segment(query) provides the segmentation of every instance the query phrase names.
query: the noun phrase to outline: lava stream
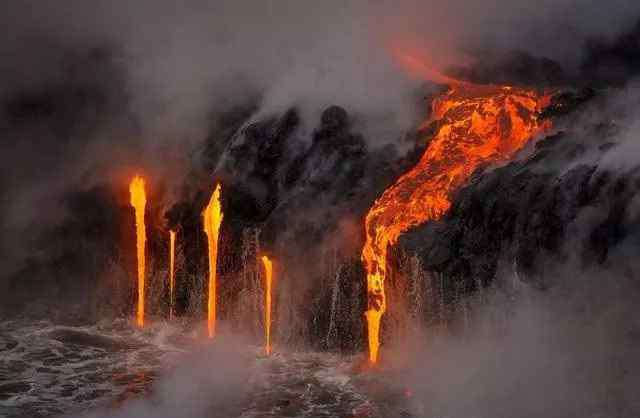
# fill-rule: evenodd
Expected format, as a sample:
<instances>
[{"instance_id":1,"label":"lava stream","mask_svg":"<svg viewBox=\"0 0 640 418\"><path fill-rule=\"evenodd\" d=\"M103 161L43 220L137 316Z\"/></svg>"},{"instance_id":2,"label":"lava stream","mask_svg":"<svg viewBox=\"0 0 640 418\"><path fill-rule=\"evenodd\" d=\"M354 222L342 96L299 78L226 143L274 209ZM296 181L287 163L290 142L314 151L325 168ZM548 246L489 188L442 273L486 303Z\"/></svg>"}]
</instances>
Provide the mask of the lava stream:
<instances>
[{"instance_id":1,"label":"lava stream","mask_svg":"<svg viewBox=\"0 0 640 418\"><path fill-rule=\"evenodd\" d=\"M204 224L204 230L207 236L208 246L209 275L208 292L208 314L207 318L208 334L211 339L215 336L216 326L216 291L218 242L220 227L223 217L220 200L221 185L219 183L215 188L208 205L203 212Z\"/></svg>"},{"instance_id":2,"label":"lava stream","mask_svg":"<svg viewBox=\"0 0 640 418\"><path fill-rule=\"evenodd\" d=\"M170 229L169 234L169 245L170 243L169 250L169 287L170 291L169 300L169 318L172 319L174 314L174 298L175 276L175 252L176 232Z\"/></svg>"},{"instance_id":3,"label":"lava stream","mask_svg":"<svg viewBox=\"0 0 640 418\"><path fill-rule=\"evenodd\" d=\"M137 324L140 328L144 326L145 296L145 251L146 239L145 216L146 199L145 188L145 183L143 178L139 176L135 176L130 184L130 202L135 211L136 240L137 258L138 293L137 312Z\"/></svg>"},{"instance_id":4,"label":"lava stream","mask_svg":"<svg viewBox=\"0 0 640 418\"><path fill-rule=\"evenodd\" d=\"M272 277L273 269L272 262L267 256L263 256L262 260L265 270L265 304L264 311L265 319L264 317L265 339L265 351L268 356L271 353L272 349L270 342L271 320L271 311L272 289Z\"/></svg>"},{"instance_id":5,"label":"lava stream","mask_svg":"<svg viewBox=\"0 0 640 418\"><path fill-rule=\"evenodd\" d=\"M369 211L365 219L366 239L361 256L367 272L367 284L368 300L366 315L368 329L369 359L372 364L378 362L380 323L387 306L384 285L386 274L386 258L388 246L394 244L402 233L415 226L440 217L450 208L452 192L465 183L476 169L483 164L507 161L533 137L549 126L538 119L539 112L548 102L548 97L532 90L502 86L483 86L468 84L457 84L432 102L432 120L438 120L439 128L417 165L403 175L381 195Z\"/></svg>"}]
</instances>

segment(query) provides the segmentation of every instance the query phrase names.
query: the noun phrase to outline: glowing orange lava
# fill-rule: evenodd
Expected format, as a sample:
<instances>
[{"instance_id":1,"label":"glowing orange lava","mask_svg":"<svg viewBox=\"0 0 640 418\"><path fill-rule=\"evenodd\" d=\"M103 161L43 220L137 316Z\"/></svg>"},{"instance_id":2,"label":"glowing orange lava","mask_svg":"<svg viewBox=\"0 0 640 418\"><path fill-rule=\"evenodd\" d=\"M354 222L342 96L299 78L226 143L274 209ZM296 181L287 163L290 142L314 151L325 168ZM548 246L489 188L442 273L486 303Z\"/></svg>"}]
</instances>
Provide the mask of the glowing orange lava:
<instances>
[{"instance_id":1,"label":"glowing orange lava","mask_svg":"<svg viewBox=\"0 0 640 418\"><path fill-rule=\"evenodd\" d=\"M265 339L265 351L268 356L271 353L272 349L270 342L271 320L271 310L272 288L272 274L273 270L272 265L272 261L266 256L261 257L265 270L265 306L264 311L265 319L264 317Z\"/></svg>"},{"instance_id":2,"label":"glowing orange lava","mask_svg":"<svg viewBox=\"0 0 640 418\"><path fill-rule=\"evenodd\" d=\"M169 245L169 286L170 290L169 311L169 318L172 319L174 312L174 298L175 276L175 250L176 232L170 229L169 234Z\"/></svg>"},{"instance_id":3,"label":"glowing orange lava","mask_svg":"<svg viewBox=\"0 0 640 418\"><path fill-rule=\"evenodd\" d=\"M137 256L138 295L137 312L137 324L140 328L144 326L145 296L145 251L146 239L145 216L146 199L145 188L145 183L143 178L139 176L135 176L130 184L130 202L135 211L136 240Z\"/></svg>"},{"instance_id":4,"label":"glowing orange lava","mask_svg":"<svg viewBox=\"0 0 640 418\"><path fill-rule=\"evenodd\" d=\"M417 165L398 179L395 184L388 188L368 212L365 222L366 236L362 257L367 273L368 302L366 316L368 328L369 359L371 363L377 363L380 340L380 321L387 307L384 286L386 274L386 257L388 247L394 244L402 233L415 226L440 217L450 208L452 192L464 184L478 167L483 164L507 161L533 137L548 126L537 118L541 109L547 103L548 97L527 89L502 86L482 86L465 83L457 83L433 102L432 120L438 120L438 130Z\"/></svg>"},{"instance_id":5,"label":"glowing orange lava","mask_svg":"<svg viewBox=\"0 0 640 418\"><path fill-rule=\"evenodd\" d=\"M208 314L207 318L208 334L211 339L215 336L216 326L216 290L218 242L220 227L223 217L220 200L221 186L219 183L215 188L208 205L203 212L204 224L204 230L207 236L208 242L209 278L208 289Z\"/></svg>"}]
</instances>

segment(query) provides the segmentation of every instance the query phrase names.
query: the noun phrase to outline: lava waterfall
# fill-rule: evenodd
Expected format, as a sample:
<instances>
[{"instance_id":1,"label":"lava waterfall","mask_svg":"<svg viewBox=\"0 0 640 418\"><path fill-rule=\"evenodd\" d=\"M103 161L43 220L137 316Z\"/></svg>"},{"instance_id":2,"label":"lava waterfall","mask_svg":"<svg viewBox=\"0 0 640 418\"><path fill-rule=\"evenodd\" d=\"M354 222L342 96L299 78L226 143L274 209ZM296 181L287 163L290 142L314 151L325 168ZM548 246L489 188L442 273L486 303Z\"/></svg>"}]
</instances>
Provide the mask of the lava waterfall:
<instances>
[{"instance_id":1,"label":"lava waterfall","mask_svg":"<svg viewBox=\"0 0 640 418\"><path fill-rule=\"evenodd\" d=\"M131 206L135 209L136 242L137 256L138 299L137 306L137 324L140 328L144 326L145 298L145 284L146 256L145 250L146 242L145 210L146 204L145 183L142 177L136 176L130 183Z\"/></svg>"},{"instance_id":2,"label":"lava waterfall","mask_svg":"<svg viewBox=\"0 0 640 418\"><path fill-rule=\"evenodd\" d=\"M216 303L217 279L218 245L220 226L223 216L220 200L221 187L219 183L215 188L208 205L203 212L204 230L207 236L208 250L209 279L208 286L208 319L207 324L209 337L214 338L216 331L216 320L217 308Z\"/></svg>"},{"instance_id":3,"label":"lava waterfall","mask_svg":"<svg viewBox=\"0 0 640 418\"><path fill-rule=\"evenodd\" d=\"M395 243L402 233L417 225L440 217L450 208L452 192L466 182L475 170L482 165L507 161L533 137L547 127L546 123L540 120L539 113L548 101L548 97L533 90L503 86L481 86L461 83L433 101L431 119L437 122L437 131L417 165L398 179L372 206L365 219L366 239L362 253L367 275L367 309L366 313L370 362L375 364L378 360L381 319L386 309L385 282L387 248Z\"/></svg>"}]
</instances>

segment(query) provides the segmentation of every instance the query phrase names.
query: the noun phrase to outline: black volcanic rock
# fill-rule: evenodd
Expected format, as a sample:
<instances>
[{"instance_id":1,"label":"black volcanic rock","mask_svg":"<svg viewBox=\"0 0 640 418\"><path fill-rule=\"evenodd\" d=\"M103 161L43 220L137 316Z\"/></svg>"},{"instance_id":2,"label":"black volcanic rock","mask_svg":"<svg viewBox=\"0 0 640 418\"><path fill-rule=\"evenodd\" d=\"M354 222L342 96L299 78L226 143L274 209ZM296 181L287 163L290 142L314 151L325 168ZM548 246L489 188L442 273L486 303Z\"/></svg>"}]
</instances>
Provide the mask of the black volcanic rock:
<instances>
[{"instance_id":1,"label":"black volcanic rock","mask_svg":"<svg viewBox=\"0 0 640 418\"><path fill-rule=\"evenodd\" d=\"M135 345L124 341L104 336L71 329L58 329L49 334L50 338L70 346L97 348L112 351L129 349L135 347Z\"/></svg>"},{"instance_id":2,"label":"black volcanic rock","mask_svg":"<svg viewBox=\"0 0 640 418\"><path fill-rule=\"evenodd\" d=\"M593 39L588 42L584 59L581 68L584 78L593 84L601 86L610 85L622 85L632 78L640 74L640 20L632 29L613 40L607 39Z\"/></svg>"},{"instance_id":3,"label":"black volcanic rock","mask_svg":"<svg viewBox=\"0 0 640 418\"><path fill-rule=\"evenodd\" d=\"M321 128L326 131L338 131L343 130L347 128L348 119L348 115L345 109L339 106L333 106L329 107L325 109L321 116Z\"/></svg>"},{"instance_id":4,"label":"black volcanic rock","mask_svg":"<svg viewBox=\"0 0 640 418\"><path fill-rule=\"evenodd\" d=\"M453 76L480 84L509 84L539 86L558 85L566 83L567 77L561 66L556 62L546 57L536 57L523 51L513 51L500 55L492 54L485 51L483 55L473 67L464 67L454 68L450 71Z\"/></svg>"},{"instance_id":5,"label":"black volcanic rock","mask_svg":"<svg viewBox=\"0 0 640 418\"><path fill-rule=\"evenodd\" d=\"M343 107L333 105L326 108L316 121L305 121L305 128L311 122L316 128L309 133L301 128L299 112L294 108L278 115L252 116L245 120L231 137L223 138L224 145L205 146L207 166L200 185L194 182L187 188L192 190L164 214L171 225L180 231L183 242L190 242L189 246L184 248L185 266L176 278L179 288L189 287L189 277L204 277L206 273L200 215L216 182L221 181L224 218L221 235L219 275L230 278L220 281L220 292L225 294L226 306L234 306L236 298L246 297L247 290L240 277L246 277L248 251L266 252L272 255L285 278L278 279L281 286L293 286L292 302L287 308L304 320L285 327L296 344L301 342L347 350L356 348L363 340L357 336L363 333L361 315L366 301L362 293L363 274L359 259L363 239L362 220L376 198L419 157L425 145L424 136L418 133L401 138L405 143L416 142L412 152L403 156L393 144L370 150L363 136L354 130L351 117ZM246 249L246 236L259 230L259 248ZM335 306L334 319L337 311L350 313L339 321L332 320L328 304ZM186 309L188 297L178 295L180 311ZM328 265L328 251L333 253L333 262ZM213 134L207 141L219 141Z\"/></svg>"},{"instance_id":6,"label":"black volcanic rock","mask_svg":"<svg viewBox=\"0 0 640 418\"><path fill-rule=\"evenodd\" d=\"M544 286L544 267L547 262L562 263L577 257L585 268L611 262L610 256L621 244L637 238L640 228L628 216L633 207L633 199L640 190L640 168L614 171L602 165L603 158L616 150L615 142L618 129L604 116L585 129L557 133L538 142L531 155L490 171L480 171L474 174L470 183L455 194L450 212L440 221L418 227L402 236L399 241L399 246L410 253L418 254L426 270L443 273L447 278L466 281L469 289L480 283L485 286L495 278L500 262L507 262L521 278ZM568 100L576 108L581 108L583 100Z\"/></svg>"}]
</instances>

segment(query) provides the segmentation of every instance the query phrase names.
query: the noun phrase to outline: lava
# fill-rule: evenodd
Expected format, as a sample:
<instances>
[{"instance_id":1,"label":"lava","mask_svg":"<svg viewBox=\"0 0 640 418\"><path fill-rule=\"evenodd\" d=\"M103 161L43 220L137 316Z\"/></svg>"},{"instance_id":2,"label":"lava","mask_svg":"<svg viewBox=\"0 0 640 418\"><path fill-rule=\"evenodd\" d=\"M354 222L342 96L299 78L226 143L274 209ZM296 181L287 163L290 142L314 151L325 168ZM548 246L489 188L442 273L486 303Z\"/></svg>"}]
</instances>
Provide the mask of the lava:
<instances>
[{"instance_id":1,"label":"lava","mask_svg":"<svg viewBox=\"0 0 640 418\"><path fill-rule=\"evenodd\" d=\"M170 229L169 234L169 287L170 293L169 298L169 318L172 319L174 312L174 299L175 277L175 252L176 232Z\"/></svg>"},{"instance_id":2,"label":"lava","mask_svg":"<svg viewBox=\"0 0 640 418\"><path fill-rule=\"evenodd\" d=\"M271 353L272 349L270 342L271 320L271 312L272 290L272 277L273 269L272 262L267 256L263 256L262 259L265 271L265 304L264 311L265 347L265 351L268 356Z\"/></svg>"},{"instance_id":3,"label":"lava","mask_svg":"<svg viewBox=\"0 0 640 418\"><path fill-rule=\"evenodd\" d=\"M145 296L145 251L146 239L145 216L146 199L145 188L145 183L143 178L139 176L135 176L130 184L130 202L135 211L136 240L137 258L138 293L137 312L137 324L140 328L144 326Z\"/></svg>"},{"instance_id":4,"label":"lava","mask_svg":"<svg viewBox=\"0 0 640 418\"><path fill-rule=\"evenodd\" d=\"M396 242L399 236L412 227L441 217L450 207L452 193L467 181L473 172L483 164L504 162L508 160L532 138L549 126L538 118L539 112L548 101L548 97L533 90L503 86L483 86L466 83L457 83L432 102L432 120L438 120L438 129L417 165L403 175L377 199L365 218L366 241L362 251L362 257L367 273L367 291L368 299L366 315L368 331L369 361L375 364L378 360L380 324L387 305L384 286L387 271L386 264L387 248Z\"/></svg>"},{"instance_id":5,"label":"lava","mask_svg":"<svg viewBox=\"0 0 640 418\"><path fill-rule=\"evenodd\" d=\"M204 231L207 235L208 247L209 274L208 293L208 313L207 318L208 334L211 339L215 336L216 324L216 290L218 243L220 227L223 217L220 200L221 186L219 183L215 189L208 204L203 213L204 223Z\"/></svg>"}]
</instances>

